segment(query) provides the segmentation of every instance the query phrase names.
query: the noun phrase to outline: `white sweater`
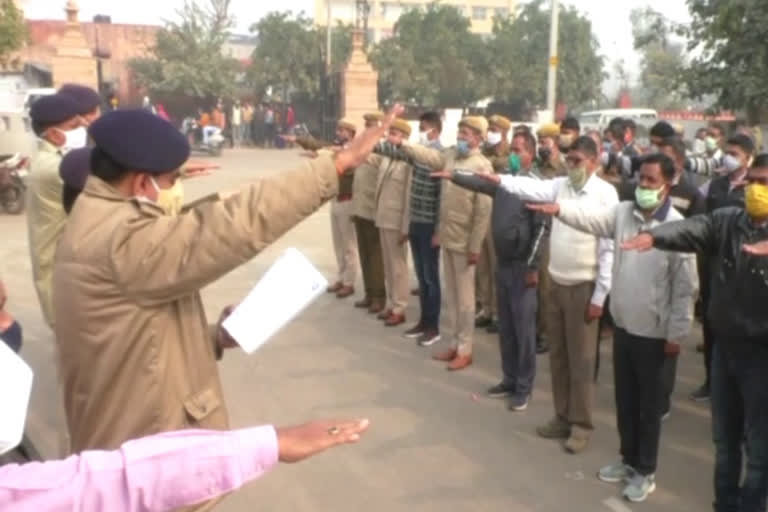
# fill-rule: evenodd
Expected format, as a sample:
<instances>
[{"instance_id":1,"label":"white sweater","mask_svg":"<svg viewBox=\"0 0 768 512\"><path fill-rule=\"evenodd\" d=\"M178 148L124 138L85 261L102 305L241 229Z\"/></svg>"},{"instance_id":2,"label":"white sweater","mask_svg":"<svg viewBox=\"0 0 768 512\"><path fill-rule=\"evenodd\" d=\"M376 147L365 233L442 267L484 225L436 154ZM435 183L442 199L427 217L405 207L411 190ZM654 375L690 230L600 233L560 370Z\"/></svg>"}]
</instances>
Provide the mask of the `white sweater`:
<instances>
[{"instance_id":1,"label":"white sweater","mask_svg":"<svg viewBox=\"0 0 768 512\"><path fill-rule=\"evenodd\" d=\"M602 306L611 288L611 269L613 262L613 241L575 230L554 218L550 238L550 256L549 271L554 281L565 286L569 286L587 282L595 282L596 286L591 302L596 305ZM569 201L598 208L611 208L619 203L617 192L613 186L595 175L591 176L580 191L575 191L567 178L557 178L550 180L539 181L524 177L516 177L505 175L501 177L501 186L513 193L520 195L523 200L535 202L550 202Z\"/></svg>"}]
</instances>

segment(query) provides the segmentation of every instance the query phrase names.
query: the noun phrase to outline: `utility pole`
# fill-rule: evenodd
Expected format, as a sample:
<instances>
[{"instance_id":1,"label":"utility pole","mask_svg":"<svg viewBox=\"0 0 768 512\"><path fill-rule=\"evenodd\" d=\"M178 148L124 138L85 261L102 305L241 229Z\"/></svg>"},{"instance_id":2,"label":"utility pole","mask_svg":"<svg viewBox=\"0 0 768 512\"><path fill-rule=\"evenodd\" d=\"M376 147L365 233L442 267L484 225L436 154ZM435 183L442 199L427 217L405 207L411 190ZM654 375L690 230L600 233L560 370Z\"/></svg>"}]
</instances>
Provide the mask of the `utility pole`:
<instances>
[{"instance_id":1,"label":"utility pole","mask_svg":"<svg viewBox=\"0 0 768 512\"><path fill-rule=\"evenodd\" d=\"M549 111L550 121L554 121L556 104L556 92L557 70L559 62L558 51L559 10L558 0L552 0L551 24L550 31L548 76L547 85L547 110Z\"/></svg>"},{"instance_id":2,"label":"utility pole","mask_svg":"<svg viewBox=\"0 0 768 512\"><path fill-rule=\"evenodd\" d=\"M327 24L326 43L326 69L327 75L330 75L332 70L332 13L331 0L326 0L327 5L326 20Z\"/></svg>"}]
</instances>

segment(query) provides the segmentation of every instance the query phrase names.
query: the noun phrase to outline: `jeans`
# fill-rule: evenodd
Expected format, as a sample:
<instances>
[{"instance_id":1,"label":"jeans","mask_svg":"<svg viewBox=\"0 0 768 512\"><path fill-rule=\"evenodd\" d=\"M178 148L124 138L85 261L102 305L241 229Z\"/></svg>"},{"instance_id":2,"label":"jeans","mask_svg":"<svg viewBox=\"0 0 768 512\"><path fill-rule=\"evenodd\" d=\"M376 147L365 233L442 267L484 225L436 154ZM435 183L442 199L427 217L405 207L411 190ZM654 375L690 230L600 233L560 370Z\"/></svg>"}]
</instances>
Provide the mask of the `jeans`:
<instances>
[{"instance_id":1,"label":"jeans","mask_svg":"<svg viewBox=\"0 0 768 512\"><path fill-rule=\"evenodd\" d=\"M441 294L439 268L439 259L440 251L439 247L432 247L432 239L435 232L435 225L427 223L411 223L409 230L409 239L420 291L420 301L421 315L419 323L423 329L438 329L441 304Z\"/></svg>"},{"instance_id":2,"label":"jeans","mask_svg":"<svg viewBox=\"0 0 768 512\"><path fill-rule=\"evenodd\" d=\"M642 337L631 334L617 326L614 330L614 346L613 353L617 422L620 438L620 450L624 463L630 466L643 476L654 474L656 469L661 427L661 413L660 408L665 392L663 373L666 358L664 352L665 340Z\"/></svg>"},{"instance_id":3,"label":"jeans","mask_svg":"<svg viewBox=\"0 0 768 512\"><path fill-rule=\"evenodd\" d=\"M718 339L714 342L711 373L711 392L713 435L715 446L715 466L714 477L715 499L715 512L765 512L768 487L768 399L768 346L762 343L741 342L737 340L722 341ZM742 469L742 448L744 444L747 459L745 479L740 487Z\"/></svg>"}]
</instances>

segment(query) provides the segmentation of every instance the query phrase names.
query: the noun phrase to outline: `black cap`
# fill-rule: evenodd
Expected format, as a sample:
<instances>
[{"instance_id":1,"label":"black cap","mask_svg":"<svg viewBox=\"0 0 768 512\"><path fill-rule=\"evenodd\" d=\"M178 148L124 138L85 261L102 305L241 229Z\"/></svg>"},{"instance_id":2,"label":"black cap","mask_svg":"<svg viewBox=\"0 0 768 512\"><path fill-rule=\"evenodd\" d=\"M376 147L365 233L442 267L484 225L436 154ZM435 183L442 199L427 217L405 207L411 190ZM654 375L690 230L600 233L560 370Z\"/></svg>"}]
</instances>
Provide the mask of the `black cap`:
<instances>
[{"instance_id":1,"label":"black cap","mask_svg":"<svg viewBox=\"0 0 768 512\"><path fill-rule=\"evenodd\" d=\"M58 94L64 95L69 97L78 103L81 115L89 113L101 105L101 99L97 91L89 87L77 84L73 84L65 84L59 89Z\"/></svg>"},{"instance_id":2,"label":"black cap","mask_svg":"<svg viewBox=\"0 0 768 512\"><path fill-rule=\"evenodd\" d=\"M117 163L131 170L140 170L155 174L161 174L177 170L189 158L190 147L186 137L170 123L143 109L135 110L115 110L102 116L90 125L89 133L96 145Z\"/></svg>"},{"instance_id":3,"label":"black cap","mask_svg":"<svg viewBox=\"0 0 768 512\"><path fill-rule=\"evenodd\" d=\"M34 122L46 125L58 124L80 115L80 108L78 103L70 97L58 93L52 95L42 96L31 104L30 111L30 117Z\"/></svg>"},{"instance_id":4,"label":"black cap","mask_svg":"<svg viewBox=\"0 0 768 512\"><path fill-rule=\"evenodd\" d=\"M60 164L59 171L60 176L64 183L75 190L82 191L90 171L91 148L86 147L72 150L66 153L62 159Z\"/></svg>"}]
</instances>

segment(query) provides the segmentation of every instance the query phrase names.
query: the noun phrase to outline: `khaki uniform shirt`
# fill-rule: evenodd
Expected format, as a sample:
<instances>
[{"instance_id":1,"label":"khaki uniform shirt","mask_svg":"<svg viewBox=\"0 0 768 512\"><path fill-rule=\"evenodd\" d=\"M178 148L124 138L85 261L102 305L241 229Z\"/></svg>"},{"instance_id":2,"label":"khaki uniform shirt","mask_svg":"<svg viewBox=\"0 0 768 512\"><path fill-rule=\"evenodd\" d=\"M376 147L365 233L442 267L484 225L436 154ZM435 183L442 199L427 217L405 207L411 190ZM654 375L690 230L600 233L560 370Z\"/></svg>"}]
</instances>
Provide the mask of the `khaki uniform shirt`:
<instances>
[{"instance_id":1,"label":"khaki uniform shirt","mask_svg":"<svg viewBox=\"0 0 768 512\"><path fill-rule=\"evenodd\" d=\"M67 217L63 208L62 199L63 182L59 175L59 168L62 157L60 149L46 141L40 141L38 154L32 160L28 179L27 208L28 237L34 283L45 321L53 327L54 317L52 301L52 277L55 251L65 225Z\"/></svg>"},{"instance_id":2,"label":"khaki uniform shirt","mask_svg":"<svg viewBox=\"0 0 768 512\"><path fill-rule=\"evenodd\" d=\"M160 432L188 428L227 429L228 421L216 360L217 352L204 311L200 290L250 259L312 213L337 192L338 180L333 160L328 156L306 161L300 168L256 181L230 194L217 194L193 204L178 216L167 216L153 203L126 198L98 178L91 176L72 211L57 252L54 273L54 299L59 360L67 422L74 452L90 449L115 449L128 440Z\"/></svg>"}]
</instances>

